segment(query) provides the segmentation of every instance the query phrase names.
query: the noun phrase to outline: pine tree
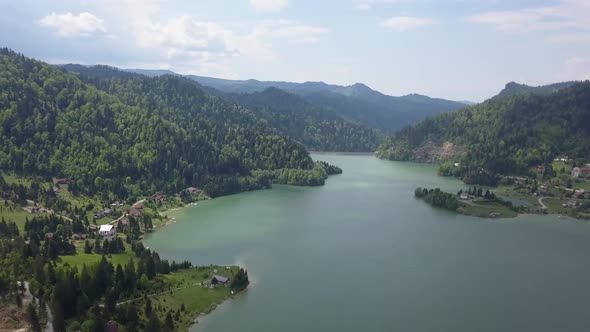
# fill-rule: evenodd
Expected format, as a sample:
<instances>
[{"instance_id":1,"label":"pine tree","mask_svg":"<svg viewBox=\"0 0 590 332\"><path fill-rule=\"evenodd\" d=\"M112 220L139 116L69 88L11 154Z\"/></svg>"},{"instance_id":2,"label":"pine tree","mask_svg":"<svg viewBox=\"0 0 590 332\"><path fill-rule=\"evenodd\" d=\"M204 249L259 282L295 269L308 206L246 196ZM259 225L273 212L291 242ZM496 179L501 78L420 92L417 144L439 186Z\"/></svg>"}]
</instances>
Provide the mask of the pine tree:
<instances>
[{"instance_id":1,"label":"pine tree","mask_svg":"<svg viewBox=\"0 0 590 332\"><path fill-rule=\"evenodd\" d=\"M92 248L90 244L90 242L87 238L85 241L84 253L89 254L93 253L92 252Z\"/></svg>"},{"instance_id":2,"label":"pine tree","mask_svg":"<svg viewBox=\"0 0 590 332\"><path fill-rule=\"evenodd\" d=\"M27 307L27 319L32 332L41 332L42 330L39 317L35 306L31 302Z\"/></svg>"},{"instance_id":3,"label":"pine tree","mask_svg":"<svg viewBox=\"0 0 590 332\"><path fill-rule=\"evenodd\" d=\"M161 331L161 324L158 318L156 313L152 313L149 317L149 320L145 328L145 332L157 332Z\"/></svg>"},{"instance_id":4,"label":"pine tree","mask_svg":"<svg viewBox=\"0 0 590 332\"><path fill-rule=\"evenodd\" d=\"M149 317L151 315L152 311L152 305L151 300L147 297L146 296L145 310L144 310L146 317Z\"/></svg>"},{"instance_id":5,"label":"pine tree","mask_svg":"<svg viewBox=\"0 0 590 332\"><path fill-rule=\"evenodd\" d=\"M171 312L169 310L166 316L165 322L166 326L167 327L169 331L174 331L174 323Z\"/></svg>"}]
</instances>

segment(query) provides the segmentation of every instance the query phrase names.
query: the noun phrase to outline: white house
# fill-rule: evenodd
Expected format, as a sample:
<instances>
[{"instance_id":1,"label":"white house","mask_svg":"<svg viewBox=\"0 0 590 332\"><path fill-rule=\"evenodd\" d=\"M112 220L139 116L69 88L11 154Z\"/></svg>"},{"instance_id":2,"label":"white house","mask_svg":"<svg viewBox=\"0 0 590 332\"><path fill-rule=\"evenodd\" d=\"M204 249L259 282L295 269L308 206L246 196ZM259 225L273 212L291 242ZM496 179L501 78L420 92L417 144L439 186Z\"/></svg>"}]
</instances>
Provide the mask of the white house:
<instances>
[{"instance_id":1,"label":"white house","mask_svg":"<svg viewBox=\"0 0 590 332\"><path fill-rule=\"evenodd\" d=\"M115 229L114 225L101 225L99 231L99 235L110 241L111 240L112 240L116 233L116 229Z\"/></svg>"}]
</instances>

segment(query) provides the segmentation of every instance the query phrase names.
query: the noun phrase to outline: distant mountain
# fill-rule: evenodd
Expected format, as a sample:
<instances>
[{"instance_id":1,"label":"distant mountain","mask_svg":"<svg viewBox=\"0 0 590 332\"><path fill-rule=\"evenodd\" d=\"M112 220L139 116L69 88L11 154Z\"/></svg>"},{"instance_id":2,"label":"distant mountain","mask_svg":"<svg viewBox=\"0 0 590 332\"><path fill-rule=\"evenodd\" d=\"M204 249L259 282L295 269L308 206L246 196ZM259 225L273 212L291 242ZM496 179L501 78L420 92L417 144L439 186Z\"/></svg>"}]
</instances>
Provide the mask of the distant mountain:
<instances>
[{"instance_id":1,"label":"distant mountain","mask_svg":"<svg viewBox=\"0 0 590 332\"><path fill-rule=\"evenodd\" d=\"M558 91L562 89L569 87L579 82L571 81L563 82L555 83L547 85L539 86L529 86L524 84L520 84L515 82L510 82L506 84L504 89L496 96L499 97L505 97L511 95L526 93L539 94L550 94Z\"/></svg>"},{"instance_id":2,"label":"distant mountain","mask_svg":"<svg viewBox=\"0 0 590 332\"><path fill-rule=\"evenodd\" d=\"M182 76L170 70L155 70L135 69L123 69L124 71L143 75L151 77L155 77L165 75L167 75Z\"/></svg>"},{"instance_id":3,"label":"distant mountain","mask_svg":"<svg viewBox=\"0 0 590 332\"><path fill-rule=\"evenodd\" d=\"M361 152L375 151L384 136L378 130L368 128L364 126L346 121L337 113L331 110L319 108L298 95L286 92L277 88L272 87L259 92L249 93L220 93L225 98L231 100L253 111L260 117L265 119L283 135L303 143L308 149L326 151ZM220 95L219 92L212 94Z\"/></svg>"},{"instance_id":4,"label":"distant mountain","mask_svg":"<svg viewBox=\"0 0 590 332\"><path fill-rule=\"evenodd\" d=\"M187 77L204 86L211 87L226 93L250 93L260 92L272 87L303 97L308 102L322 109L329 109L339 114L347 120L384 131L390 133L432 115L465 107L464 103L414 94L398 97L389 96L376 91L361 83L348 86L333 85L322 82L308 82L300 83L273 81L243 80L230 80L191 75ZM132 70L148 75L158 75L160 71L139 70Z\"/></svg>"},{"instance_id":5,"label":"distant mountain","mask_svg":"<svg viewBox=\"0 0 590 332\"><path fill-rule=\"evenodd\" d=\"M531 88L536 91L558 90L552 93L517 93L494 97L480 104L455 111L431 117L415 125L404 128L380 146L377 153L379 157L394 160L407 160L436 162L449 161L441 166L441 174L462 176L467 181L485 184L494 184L495 174L528 174L530 167L550 163L557 155L565 155L575 158L587 159L590 155L590 81L566 84L570 86L559 89L564 83L540 88ZM522 86L509 84L509 91L523 90Z\"/></svg>"}]
</instances>

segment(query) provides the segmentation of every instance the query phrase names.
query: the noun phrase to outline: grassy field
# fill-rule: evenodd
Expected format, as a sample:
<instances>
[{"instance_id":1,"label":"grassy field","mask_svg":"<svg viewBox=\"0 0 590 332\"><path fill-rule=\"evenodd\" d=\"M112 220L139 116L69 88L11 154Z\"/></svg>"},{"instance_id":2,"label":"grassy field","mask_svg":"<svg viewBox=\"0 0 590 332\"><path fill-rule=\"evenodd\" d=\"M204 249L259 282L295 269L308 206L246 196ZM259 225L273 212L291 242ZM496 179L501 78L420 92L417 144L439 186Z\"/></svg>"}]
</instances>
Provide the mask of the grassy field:
<instances>
[{"instance_id":1,"label":"grassy field","mask_svg":"<svg viewBox=\"0 0 590 332\"><path fill-rule=\"evenodd\" d=\"M590 191L590 182L584 181L574 181L573 184L573 188L576 189L583 189L587 191Z\"/></svg>"},{"instance_id":2,"label":"grassy field","mask_svg":"<svg viewBox=\"0 0 590 332\"><path fill-rule=\"evenodd\" d=\"M46 215L44 214L30 214L21 207L11 204L5 205L4 201L0 201L0 217L4 218L7 221L12 221L16 223L18 228L20 232L24 232L24 226L26 218L32 219L35 216Z\"/></svg>"},{"instance_id":3,"label":"grassy field","mask_svg":"<svg viewBox=\"0 0 590 332\"><path fill-rule=\"evenodd\" d=\"M492 213L500 213L499 218L512 218L517 216L519 214L517 212L497 202L487 201L475 201L473 205L462 203L457 211L462 214L479 217L488 217Z\"/></svg>"},{"instance_id":4,"label":"grassy field","mask_svg":"<svg viewBox=\"0 0 590 332\"><path fill-rule=\"evenodd\" d=\"M548 197L543 199L543 202L547 207L551 213L564 214L569 214L573 212L574 212L575 215L575 209L571 208L567 208L561 207L565 200L560 198L558 198Z\"/></svg>"},{"instance_id":5,"label":"grassy field","mask_svg":"<svg viewBox=\"0 0 590 332\"><path fill-rule=\"evenodd\" d=\"M218 266L210 266L208 267L199 267L178 271L169 275L162 276L168 284L173 285L177 288L182 288L171 292L158 295L151 298L153 308L158 312L160 320L164 322L167 312L171 311L173 315L176 311L180 311L182 304L185 304L185 310L180 315L180 319L175 326L175 331L186 331L192 325L199 314L210 312L217 305L228 298L232 296L230 288L219 286L212 288L200 285L209 282L214 275L218 275L225 276L230 278L238 271L239 267L233 266L229 268Z\"/></svg>"},{"instance_id":6,"label":"grassy field","mask_svg":"<svg viewBox=\"0 0 590 332\"><path fill-rule=\"evenodd\" d=\"M72 266L76 266L80 267L85 264L88 265L96 264L101 260L102 256L101 254L84 254L84 248L85 240L80 240L78 241L73 241L76 247L77 255L68 255L60 256L59 261L60 264L68 264ZM135 258L135 255L127 244L125 244L126 251L122 253L118 254L114 254L109 258L107 255L107 259L115 266L120 263L123 267L131 258ZM94 243L94 239L89 239L92 246ZM126 239L122 238L123 242Z\"/></svg>"}]
</instances>

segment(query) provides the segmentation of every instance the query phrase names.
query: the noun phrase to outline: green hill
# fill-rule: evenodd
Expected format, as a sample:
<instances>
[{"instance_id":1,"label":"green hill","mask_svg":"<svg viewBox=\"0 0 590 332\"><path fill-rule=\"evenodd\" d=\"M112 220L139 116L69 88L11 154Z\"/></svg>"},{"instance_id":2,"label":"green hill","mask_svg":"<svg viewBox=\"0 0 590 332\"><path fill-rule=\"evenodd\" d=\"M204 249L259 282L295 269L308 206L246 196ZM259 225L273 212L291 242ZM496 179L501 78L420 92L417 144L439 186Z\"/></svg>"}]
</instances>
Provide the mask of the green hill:
<instances>
[{"instance_id":1,"label":"green hill","mask_svg":"<svg viewBox=\"0 0 590 332\"><path fill-rule=\"evenodd\" d=\"M108 191L121 198L159 191L173 193L189 186L202 186L213 196L269 186L272 179L252 175L252 170L273 170L284 169L310 173L305 184L322 184L326 173L318 171L303 145L280 135L269 123L252 112L234 103L207 94L191 80L168 75L154 78L122 72L109 67L74 67L79 70L77 74L26 57L7 49L0 49L0 171L13 172L19 175L37 175L45 177L66 177L71 179L70 191L90 194Z\"/></svg>"},{"instance_id":2,"label":"green hill","mask_svg":"<svg viewBox=\"0 0 590 332\"><path fill-rule=\"evenodd\" d=\"M338 114L331 110L322 109L311 104L301 97L281 90L277 88L269 88L263 91L247 94L225 94L225 97L238 103L250 109L273 125L281 134L303 143L308 148L312 150L354 152L371 152L375 151L383 137L379 131L346 121Z\"/></svg>"},{"instance_id":3,"label":"green hill","mask_svg":"<svg viewBox=\"0 0 590 332\"><path fill-rule=\"evenodd\" d=\"M374 90L362 83L344 86L329 84L322 82L306 82L302 83L275 81L241 80L231 80L191 75L187 77L204 86L213 88L225 93L236 94L250 94L260 92L273 87L304 98L307 102L320 109L331 110L346 120L358 124L390 133L421 120L428 116L465 107L465 103L413 94L402 96L390 96ZM159 75L163 73L158 70L141 70L136 69L128 71L150 75Z\"/></svg>"},{"instance_id":4,"label":"green hill","mask_svg":"<svg viewBox=\"0 0 590 332\"><path fill-rule=\"evenodd\" d=\"M466 181L483 183L492 182L495 174L526 174L531 166L549 163L556 156L565 154L573 158L587 159L590 155L590 81L577 83L549 94L517 94L493 98L483 103L456 111L431 117L415 125L403 129L380 146L377 153L379 157L394 160L411 160L435 162L452 161L441 166L441 173L462 176Z\"/></svg>"}]
</instances>

